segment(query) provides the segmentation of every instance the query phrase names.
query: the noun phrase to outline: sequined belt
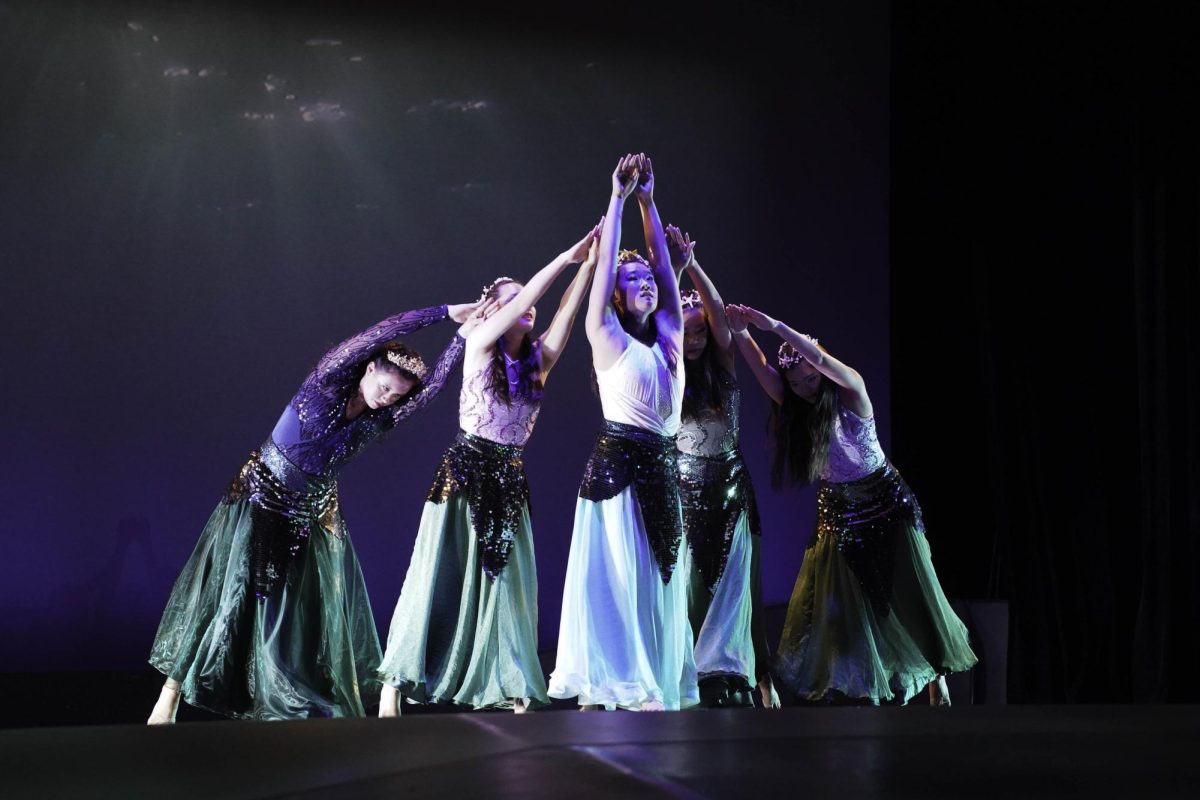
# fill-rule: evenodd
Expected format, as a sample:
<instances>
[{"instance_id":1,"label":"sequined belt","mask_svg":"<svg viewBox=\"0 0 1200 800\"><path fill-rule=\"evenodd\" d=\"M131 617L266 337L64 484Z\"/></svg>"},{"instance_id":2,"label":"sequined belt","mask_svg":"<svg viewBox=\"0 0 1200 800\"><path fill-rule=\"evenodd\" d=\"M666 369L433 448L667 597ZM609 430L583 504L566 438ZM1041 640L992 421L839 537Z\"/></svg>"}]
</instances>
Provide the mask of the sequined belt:
<instances>
[{"instance_id":1,"label":"sequined belt","mask_svg":"<svg viewBox=\"0 0 1200 800\"><path fill-rule=\"evenodd\" d=\"M860 479L841 483L821 482L817 497L818 515L816 535L810 547L831 539L858 579L879 615L886 615L890 610L897 535L904 526L922 527L921 510L913 493L898 471L890 463Z\"/></svg>"},{"instance_id":2,"label":"sequined belt","mask_svg":"<svg viewBox=\"0 0 1200 800\"><path fill-rule=\"evenodd\" d=\"M318 525L336 537L342 536L341 526L337 525L338 505L335 481L314 477L293 464L272 441L268 440L258 451L253 452L231 484L225 495L225 502L235 502L245 499L250 502L252 518L251 555L255 589L260 597L273 593L287 573L287 567L314 525Z\"/></svg>"},{"instance_id":3,"label":"sequined belt","mask_svg":"<svg viewBox=\"0 0 1200 800\"><path fill-rule=\"evenodd\" d=\"M747 515L751 534L760 534L760 526L752 482L740 452L735 448L725 453L713 456L679 453L679 461L684 527L695 566L710 593L714 591L724 571L738 519L744 511Z\"/></svg>"},{"instance_id":4,"label":"sequined belt","mask_svg":"<svg viewBox=\"0 0 1200 800\"><path fill-rule=\"evenodd\" d=\"M626 424L606 420L586 466L579 492L581 498L594 502L611 499L632 484L652 550L655 556L663 583L669 583L677 560L679 544L682 538L682 517L679 486L678 455L674 439Z\"/></svg>"},{"instance_id":5,"label":"sequined belt","mask_svg":"<svg viewBox=\"0 0 1200 800\"><path fill-rule=\"evenodd\" d=\"M523 510L529 508L529 490L523 467L522 446L501 444L460 430L452 445L445 451L426 499L430 502L444 503L454 494L465 494L480 553L481 566L489 579L495 580L505 568Z\"/></svg>"}]
</instances>

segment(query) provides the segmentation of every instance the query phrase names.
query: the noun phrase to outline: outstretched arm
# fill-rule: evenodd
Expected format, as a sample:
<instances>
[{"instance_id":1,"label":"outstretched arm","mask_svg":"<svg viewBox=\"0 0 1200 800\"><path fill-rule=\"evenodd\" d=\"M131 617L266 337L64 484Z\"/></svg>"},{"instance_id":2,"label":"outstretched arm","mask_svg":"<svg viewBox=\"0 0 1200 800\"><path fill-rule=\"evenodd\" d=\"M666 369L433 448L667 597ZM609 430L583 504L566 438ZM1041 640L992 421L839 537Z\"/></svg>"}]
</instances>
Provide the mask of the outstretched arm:
<instances>
[{"instance_id":1,"label":"outstretched arm","mask_svg":"<svg viewBox=\"0 0 1200 800\"><path fill-rule=\"evenodd\" d=\"M560 254L533 276L511 300L476 327L469 337L468 346L472 349L489 347L541 298L553 282L569 264L578 263L584 260L593 242L600 233L597 225L571 247Z\"/></svg>"},{"instance_id":2,"label":"outstretched arm","mask_svg":"<svg viewBox=\"0 0 1200 800\"><path fill-rule=\"evenodd\" d=\"M863 378L857 371L821 349L814 338L796 331L782 322L750 307L744 307L748 323L762 330L776 333L786 341L818 371L838 385L840 398L853 412L862 417L872 416L873 411Z\"/></svg>"},{"instance_id":3,"label":"outstretched arm","mask_svg":"<svg viewBox=\"0 0 1200 800\"><path fill-rule=\"evenodd\" d=\"M649 262L658 288L658 309L655 313L656 324L660 333L667 333L679 351L682 347L682 308L679 295L677 276L671 264L666 235L653 197L655 185L652 163L649 157L642 154L638 156L640 173L636 190L642 221Z\"/></svg>"},{"instance_id":4,"label":"outstretched arm","mask_svg":"<svg viewBox=\"0 0 1200 800\"><path fill-rule=\"evenodd\" d=\"M776 404L783 405L784 393L783 379L770 363L748 330L744 307L731 304L725 307L728 323L731 329L732 338L736 342L739 351L763 389Z\"/></svg>"},{"instance_id":5,"label":"outstretched arm","mask_svg":"<svg viewBox=\"0 0 1200 800\"><path fill-rule=\"evenodd\" d=\"M695 242L690 239L690 235L682 233L678 227L668 225L667 232L673 263L684 262L683 271L688 273L702 300L708 321L710 341L720 355L720 363L727 372L733 372L732 335L726 318L725 307L718 290L696 259L694 253Z\"/></svg>"},{"instance_id":6,"label":"outstretched arm","mask_svg":"<svg viewBox=\"0 0 1200 800\"><path fill-rule=\"evenodd\" d=\"M589 305L585 322L585 329L593 350L593 362L596 368L603 370L612 365L625 349L627 336L622 329L612 302L617 275L617 261L621 232L621 221L625 201L635 188L638 178L637 156L630 154L620 160L612 175L612 189L609 205L601 229L598 259L589 296Z\"/></svg>"},{"instance_id":7,"label":"outstretched arm","mask_svg":"<svg viewBox=\"0 0 1200 800\"><path fill-rule=\"evenodd\" d=\"M411 415L427 407L442 390L450 374L455 368L462 356L466 344L461 328L443 351L435 365L414 396L406 402L401 403L388 409L391 419L391 425L395 426Z\"/></svg>"},{"instance_id":8,"label":"outstretched arm","mask_svg":"<svg viewBox=\"0 0 1200 800\"><path fill-rule=\"evenodd\" d=\"M382 345L414 332L442 320L449 319L459 323L465 323L479 307L479 303L445 305L403 312L387 318L340 343L326 352L319 361L313 373L321 383L340 380L343 371L360 364Z\"/></svg>"},{"instance_id":9,"label":"outstretched arm","mask_svg":"<svg viewBox=\"0 0 1200 800\"><path fill-rule=\"evenodd\" d=\"M426 377L414 396L406 402L389 407L390 426L394 426L412 414L424 408L440 393L451 371L455 368L464 351L466 341L472 331L496 310L496 302L490 300L456 306L451 306L452 319L462 322L451 341L443 351L434 367Z\"/></svg>"},{"instance_id":10,"label":"outstretched arm","mask_svg":"<svg viewBox=\"0 0 1200 800\"><path fill-rule=\"evenodd\" d=\"M448 305L443 305L408 311L391 316L343 341L325 353L317 364L316 374L322 379L365 360L374 350L386 343L448 318Z\"/></svg>"},{"instance_id":11,"label":"outstretched arm","mask_svg":"<svg viewBox=\"0 0 1200 800\"><path fill-rule=\"evenodd\" d=\"M544 381L546 376L556 363L566 345L572 331L575 319L589 286L598 258L600 225L595 230L596 235L592 240L586 258L562 297L559 307L550 325L540 338L541 348L541 366Z\"/></svg>"}]
</instances>

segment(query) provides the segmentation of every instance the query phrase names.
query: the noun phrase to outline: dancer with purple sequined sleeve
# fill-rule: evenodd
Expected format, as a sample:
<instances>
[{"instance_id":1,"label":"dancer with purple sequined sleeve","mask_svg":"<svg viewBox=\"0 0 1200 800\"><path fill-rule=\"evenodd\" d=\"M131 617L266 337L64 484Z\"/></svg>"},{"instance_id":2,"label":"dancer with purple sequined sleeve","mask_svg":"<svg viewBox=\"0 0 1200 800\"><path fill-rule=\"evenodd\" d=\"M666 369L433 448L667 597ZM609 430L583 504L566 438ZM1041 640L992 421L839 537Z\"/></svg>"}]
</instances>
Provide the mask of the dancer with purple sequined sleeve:
<instances>
[{"instance_id":1,"label":"dancer with purple sequined sleeve","mask_svg":"<svg viewBox=\"0 0 1200 800\"><path fill-rule=\"evenodd\" d=\"M741 392L736 379L733 342L718 289L694 256L694 242L673 226L666 227L674 266L679 275L687 274L696 288L682 296L684 331L683 345L685 380L681 426L677 439L685 535L692 562L688 591L689 615L695 639L695 657L701 702L706 707L753 707L752 687L757 685L764 708L778 708L780 704L770 676L760 580L761 539L758 512L751 478L738 446Z\"/></svg>"},{"instance_id":2,"label":"dancer with purple sequined sleeve","mask_svg":"<svg viewBox=\"0 0 1200 800\"><path fill-rule=\"evenodd\" d=\"M358 561L338 506L336 479L339 469L365 446L380 439L438 394L462 353L466 336L485 311L478 303L428 308L397 314L348 339L325 353L283 412L270 436L239 472L211 516L171 592L152 647L150 663L167 677L148 724L173 723L179 700L231 717L253 719L359 716L378 689L379 643ZM398 338L447 318L463 324L432 370Z\"/></svg>"},{"instance_id":3,"label":"dancer with purple sequined sleeve","mask_svg":"<svg viewBox=\"0 0 1200 800\"><path fill-rule=\"evenodd\" d=\"M565 582L556 664L548 692L555 698L577 698L581 708L622 708L645 711L683 708L698 703L691 630L687 615L688 548L681 547L682 525L675 437L679 427L682 392L682 310L663 228L654 201L654 177L651 161L642 154L622 157L612 177L612 193L601 233L599 261L590 296L586 324L605 422L587 466L579 493ZM618 254L623 206L630 193L637 193L650 260L629 251Z\"/></svg>"},{"instance_id":4,"label":"dancer with purple sequined sleeve","mask_svg":"<svg viewBox=\"0 0 1200 800\"><path fill-rule=\"evenodd\" d=\"M566 346L577 313L590 282L597 255L598 226L522 285L511 278L499 278L485 289L484 299L497 305L495 312L467 337L459 411L460 432L443 457L425 503L410 565L394 612L382 665L381 718L399 715L401 696L415 702L448 703L476 709L512 707L517 713L548 703L545 680L537 652L537 578L529 510L529 492L521 456L539 415L546 378ZM567 266L583 261L546 332L534 340L535 304Z\"/></svg>"},{"instance_id":5,"label":"dancer with purple sequined sleeve","mask_svg":"<svg viewBox=\"0 0 1200 800\"><path fill-rule=\"evenodd\" d=\"M971 668L978 660L969 645L966 628L949 606L934 571L919 506L910 488L884 455L877 438L872 406L862 375L833 356L815 340L754 309L732 304L726 306L727 318L742 353L772 401L773 477L775 485L819 482L817 528L803 561L789 606L774 673L787 697L807 702L905 703L927 686L932 704L949 705L945 674ZM777 370L770 365L747 330L749 325L781 336Z\"/></svg>"}]
</instances>

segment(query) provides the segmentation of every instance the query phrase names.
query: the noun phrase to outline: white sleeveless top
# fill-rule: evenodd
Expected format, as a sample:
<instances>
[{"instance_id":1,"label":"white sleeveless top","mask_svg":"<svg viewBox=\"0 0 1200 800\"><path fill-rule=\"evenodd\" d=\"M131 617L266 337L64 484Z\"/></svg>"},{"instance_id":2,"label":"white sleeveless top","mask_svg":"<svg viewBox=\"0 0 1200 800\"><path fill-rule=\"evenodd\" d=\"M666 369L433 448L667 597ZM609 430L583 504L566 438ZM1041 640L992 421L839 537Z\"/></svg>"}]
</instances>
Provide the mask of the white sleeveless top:
<instances>
[{"instance_id":1,"label":"white sleeveless top","mask_svg":"<svg viewBox=\"0 0 1200 800\"><path fill-rule=\"evenodd\" d=\"M605 419L634 426L665 436L673 437L679 432L684 382L680 359L673 374L659 342L649 347L630 337L625 350L609 368L596 371L600 398Z\"/></svg>"}]
</instances>

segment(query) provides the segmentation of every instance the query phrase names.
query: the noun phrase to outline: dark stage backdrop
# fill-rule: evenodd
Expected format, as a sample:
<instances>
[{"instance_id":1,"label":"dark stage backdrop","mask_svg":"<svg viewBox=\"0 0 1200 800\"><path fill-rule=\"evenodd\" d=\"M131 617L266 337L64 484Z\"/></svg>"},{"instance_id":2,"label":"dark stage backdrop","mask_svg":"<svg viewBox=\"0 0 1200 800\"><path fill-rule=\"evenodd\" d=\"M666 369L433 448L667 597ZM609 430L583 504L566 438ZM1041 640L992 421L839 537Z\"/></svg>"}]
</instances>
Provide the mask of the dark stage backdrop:
<instances>
[{"instance_id":1,"label":"dark stage backdrop","mask_svg":"<svg viewBox=\"0 0 1200 800\"><path fill-rule=\"evenodd\" d=\"M1200 552L1200 226L1200 6L1194 3L950 2L896 3L893 24L893 341L895 452L925 506L940 574L950 595L1001 595L1010 602L1009 699L1020 702L1200 701L1193 674L1200 652Z\"/></svg>"},{"instance_id":2,"label":"dark stage backdrop","mask_svg":"<svg viewBox=\"0 0 1200 800\"><path fill-rule=\"evenodd\" d=\"M867 377L886 447L890 431L888 309L888 4L879 0L821 0L785 10L740 6L739 14L711 20L666 8L597 10L586 19L541 18L536 27L505 12L368 15L351 4L281 8L250 5L0 4L0 344L4 374L0 492L0 671L135 668L144 662L165 598L211 510L249 452L265 439L285 404L324 347L402 308L471 300L498 274L527 277L592 226L605 208L611 170L619 154L644 150L655 158L660 210L699 240L697 254L728 300L751 303L817 336ZM422 502L440 453L456 431L457 378L436 404L342 472L341 499L383 636L408 564ZM577 483L601 415L588 383L589 354L581 323L549 386L544 411L527 453L539 571L541 646L554 643ZM764 589L769 604L786 601L814 521L812 491L773 493L766 487L765 400L746 371L743 445L759 488L765 526ZM431 359L454 332L446 322L412 338ZM565 277L539 306L545 322L566 285ZM625 245L641 245L635 211L626 217Z\"/></svg>"}]
</instances>

